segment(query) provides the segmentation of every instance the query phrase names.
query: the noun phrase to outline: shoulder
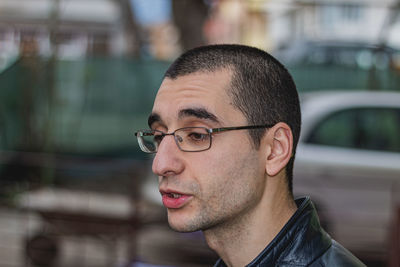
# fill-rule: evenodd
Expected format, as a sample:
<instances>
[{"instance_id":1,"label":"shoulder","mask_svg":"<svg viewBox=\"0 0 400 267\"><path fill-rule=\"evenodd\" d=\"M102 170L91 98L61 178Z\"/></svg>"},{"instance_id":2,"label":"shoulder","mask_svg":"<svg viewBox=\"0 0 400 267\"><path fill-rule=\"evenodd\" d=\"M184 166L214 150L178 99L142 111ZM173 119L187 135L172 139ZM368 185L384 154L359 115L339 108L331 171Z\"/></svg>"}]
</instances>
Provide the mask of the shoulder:
<instances>
[{"instance_id":1,"label":"shoulder","mask_svg":"<svg viewBox=\"0 0 400 267\"><path fill-rule=\"evenodd\" d=\"M332 244L329 249L325 251L325 252L310 265L310 267L316 267L331 266L354 267L365 267L365 265L346 249L333 239Z\"/></svg>"}]
</instances>

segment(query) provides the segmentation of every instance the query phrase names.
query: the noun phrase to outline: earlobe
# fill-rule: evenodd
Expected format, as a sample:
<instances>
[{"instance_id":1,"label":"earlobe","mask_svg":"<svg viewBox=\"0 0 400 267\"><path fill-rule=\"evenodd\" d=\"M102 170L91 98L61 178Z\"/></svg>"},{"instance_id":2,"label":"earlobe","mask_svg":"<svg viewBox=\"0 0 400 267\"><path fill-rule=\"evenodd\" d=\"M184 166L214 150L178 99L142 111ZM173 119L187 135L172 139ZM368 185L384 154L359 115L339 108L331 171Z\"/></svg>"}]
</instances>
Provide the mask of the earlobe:
<instances>
[{"instance_id":1,"label":"earlobe","mask_svg":"<svg viewBox=\"0 0 400 267\"><path fill-rule=\"evenodd\" d=\"M269 176L276 176L279 172L283 170L291 158L293 146L293 137L292 132L289 126L285 123L280 122L273 127L269 130L267 135L269 146L267 158L266 163L266 171Z\"/></svg>"}]
</instances>

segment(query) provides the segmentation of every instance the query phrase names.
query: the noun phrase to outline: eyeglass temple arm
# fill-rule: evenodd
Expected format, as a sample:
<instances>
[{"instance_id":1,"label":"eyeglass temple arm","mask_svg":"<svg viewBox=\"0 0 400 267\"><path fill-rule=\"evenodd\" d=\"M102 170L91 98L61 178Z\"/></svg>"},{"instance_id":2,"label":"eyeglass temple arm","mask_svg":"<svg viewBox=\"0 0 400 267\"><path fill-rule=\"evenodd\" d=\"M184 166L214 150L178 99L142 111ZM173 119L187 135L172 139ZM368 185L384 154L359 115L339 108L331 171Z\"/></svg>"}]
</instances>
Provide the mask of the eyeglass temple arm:
<instances>
[{"instance_id":1,"label":"eyeglass temple arm","mask_svg":"<svg viewBox=\"0 0 400 267\"><path fill-rule=\"evenodd\" d=\"M274 125L255 125L253 126L246 126L232 127L214 128L210 129L210 133L214 133L218 132L234 130L251 129L266 128L270 128Z\"/></svg>"}]
</instances>

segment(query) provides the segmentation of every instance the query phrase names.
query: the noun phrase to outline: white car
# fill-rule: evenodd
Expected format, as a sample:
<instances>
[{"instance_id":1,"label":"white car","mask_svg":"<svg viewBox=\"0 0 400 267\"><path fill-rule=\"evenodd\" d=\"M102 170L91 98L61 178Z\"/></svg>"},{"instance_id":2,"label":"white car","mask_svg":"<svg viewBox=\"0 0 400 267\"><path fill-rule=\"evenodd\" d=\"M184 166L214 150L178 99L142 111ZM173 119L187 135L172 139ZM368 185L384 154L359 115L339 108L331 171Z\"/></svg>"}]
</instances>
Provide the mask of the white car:
<instances>
[{"instance_id":1,"label":"white car","mask_svg":"<svg viewBox=\"0 0 400 267\"><path fill-rule=\"evenodd\" d=\"M345 92L307 93L301 96L302 116L302 130L298 146L294 170L294 190L295 196L310 195L320 213L321 221L327 225L327 231L338 241L357 255L364 259L379 260L384 260L389 250L390 229L395 209L400 203L400 93L363 91Z\"/></svg>"}]
</instances>

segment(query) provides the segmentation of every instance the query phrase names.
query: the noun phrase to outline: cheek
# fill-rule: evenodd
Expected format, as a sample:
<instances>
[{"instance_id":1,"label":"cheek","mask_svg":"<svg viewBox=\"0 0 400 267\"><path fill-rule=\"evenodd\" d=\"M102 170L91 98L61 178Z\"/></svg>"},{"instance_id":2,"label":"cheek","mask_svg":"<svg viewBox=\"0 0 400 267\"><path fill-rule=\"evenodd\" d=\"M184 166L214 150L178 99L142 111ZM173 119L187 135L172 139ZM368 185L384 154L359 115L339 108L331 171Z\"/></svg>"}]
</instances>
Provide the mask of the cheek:
<instances>
[{"instance_id":1,"label":"cheek","mask_svg":"<svg viewBox=\"0 0 400 267\"><path fill-rule=\"evenodd\" d=\"M226 138L223 140L218 140L219 144L215 147L218 153L214 153L207 156L207 160L209 167L206 169L210 172L210 176L217 177L220 182L228 185L232 183L232 178L239 178L245 174L249 175L255 171L256 166L260 160L257 153L253 148L250 140L246 138L238 132L233 132L230 134L236 134L231 138Z\"/></svg>"},{"instance_id":2,"label":"cheek","mask_svg":"<svg viewBox=\"0 0 400 267\"><path fill-rule=\"evenodd\" d=\"M262 182L261 175L259 171L258 160L254 152L241 149L221 154L217 157L208 157L206 161L206 165L202 168L200 177L202 177L202 181L198 181L201 187L202 197L208 201L215 204L227 201L232 202L229 204L234 206L236 202L245 201L246 195L253 193L251 191L260 190L262 185L260 183Z\"/></svg>"}]
</instances>

